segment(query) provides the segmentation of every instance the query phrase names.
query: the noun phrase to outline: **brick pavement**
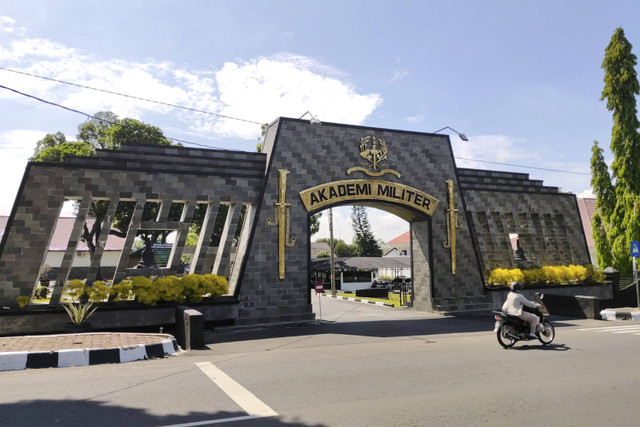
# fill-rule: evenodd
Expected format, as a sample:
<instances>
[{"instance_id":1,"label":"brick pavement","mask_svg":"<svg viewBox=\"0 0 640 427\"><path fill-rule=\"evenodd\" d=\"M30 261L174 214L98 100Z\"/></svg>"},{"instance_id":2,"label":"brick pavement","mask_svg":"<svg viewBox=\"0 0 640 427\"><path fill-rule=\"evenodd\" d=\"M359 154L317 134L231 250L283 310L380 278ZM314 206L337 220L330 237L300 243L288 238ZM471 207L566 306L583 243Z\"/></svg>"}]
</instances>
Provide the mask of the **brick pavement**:
<instances>
[{"instance_id":1,"label":"brick pavement","mask_svg":"<svg viewBox=\"0 0 640 427\"><path fill-rule=\"evenodd\" d=\"M0 337L0 352L34 351L39 352L54 351L76 349L103 349L134 346L135 345L143 345L156 344L168 339L173 339L172 335L162 334L136 333L83 333L81 334L67 334L30 336Z\"/></svg>"},{"instance_id":2,"label":"brick pavement","mask_svg":"<svg viewBox=\"0 0 640 427\"><path fill-rule=\"evenodd\" d=\"M140 360L165 357L175 353L180 350L174 337L166 334L132 333L84 333L80 334L70 334L4 337L0 337L0 371L19 370L37 368L43 368L93 365L107 363L122 363Z\"/></svg>"}]
</instances>

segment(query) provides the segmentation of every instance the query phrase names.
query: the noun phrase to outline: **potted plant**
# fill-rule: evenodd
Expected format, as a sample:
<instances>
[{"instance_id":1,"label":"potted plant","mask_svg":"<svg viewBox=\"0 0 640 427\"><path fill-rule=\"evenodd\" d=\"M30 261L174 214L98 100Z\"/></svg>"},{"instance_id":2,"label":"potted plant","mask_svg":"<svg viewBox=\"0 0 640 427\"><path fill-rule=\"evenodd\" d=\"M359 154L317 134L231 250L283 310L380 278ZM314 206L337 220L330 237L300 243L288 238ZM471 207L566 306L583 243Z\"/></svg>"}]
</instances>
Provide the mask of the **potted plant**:
<instances>
[{"instance_id":1,"label":"potted plant","mask_svg":"<svg viewBox=\"0 0 640 427\"><path fill-rule=\"evenodd\" d=\"M77 303L73 303L61 304L69 316L70 322L65 325L65 331L70 332L85 332L90 329L90 325L88 321L89 317L96 311L98 307L94 306L93 302L88 302L84 303L81 302Z\"/></svg>"}]
</instances>

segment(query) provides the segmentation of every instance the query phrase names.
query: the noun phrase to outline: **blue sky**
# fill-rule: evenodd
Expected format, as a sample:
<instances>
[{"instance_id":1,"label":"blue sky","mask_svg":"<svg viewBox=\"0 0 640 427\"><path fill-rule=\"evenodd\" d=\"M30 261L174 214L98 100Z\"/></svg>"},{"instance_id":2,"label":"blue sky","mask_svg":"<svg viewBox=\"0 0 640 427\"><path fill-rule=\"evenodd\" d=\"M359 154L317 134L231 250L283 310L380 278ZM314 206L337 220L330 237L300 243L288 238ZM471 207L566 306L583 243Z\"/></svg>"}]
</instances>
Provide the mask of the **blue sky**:
<instances>
[{"instance_id":1,"label":"blue sky","mask_svg":"<svg viewBox=\"0 0 640 427\"><path fill-rule=\"evenodd\" d=\"M380 1L171 1L153 0L98 2L85 1L3 0L0 6L0 67L247 120L232 120L70 86L0 70L1 85L91 114L105 109L158 126L168 136L211 147L253 151L260 133L259 123L270 122L279 116L299 117L307 111L325 121L431 133L447 125L469 136L469 143L450 133L458 166L523 172L578 195L590 190L589 161L593 139L606 148L610 142L611 116L600 96L603 85L602 58L615 28L621 27L640 55L640 3L631 1ZM62 132L72 141L85 117L0 89L0 216L9 214L27 161L39 139L47 133ZM380 211L369 211L376 236L386 241L409 229L404 221ZM335 210L336 236L350 241L349 208ZM324 223L320 235L327 235Z\"/></svg>"}]
</instances>

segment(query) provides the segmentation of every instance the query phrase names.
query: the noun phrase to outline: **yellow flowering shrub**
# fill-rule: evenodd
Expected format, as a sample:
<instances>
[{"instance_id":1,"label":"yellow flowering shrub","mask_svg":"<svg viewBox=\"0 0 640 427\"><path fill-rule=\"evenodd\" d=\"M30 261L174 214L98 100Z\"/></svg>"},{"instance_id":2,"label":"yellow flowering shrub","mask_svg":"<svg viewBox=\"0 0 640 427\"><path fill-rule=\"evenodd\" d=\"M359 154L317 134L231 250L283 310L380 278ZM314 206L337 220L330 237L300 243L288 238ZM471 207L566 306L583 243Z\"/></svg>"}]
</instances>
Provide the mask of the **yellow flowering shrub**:
<instances>
[{"instance_id":1,"label":"yellow flowering shrub","mask_svg":"<svg viewBox=\"0 0 640 427\"><path fill-rule=\"evenodd\" d=\"M101 302L105 301L109 298L110 292L110 287L106 285L103 281L95 281L92 286L87 288L86 292L88 292L89 300L93 302Z\"/></svg>"},{"instance_id":2,"label":"yellow flowering shrub","mask_svg":"<svg viewBox=\"0 0 640 427\"><path fill-rule=\"evenodd\" d=\"M576 265L564 266L545 266L538 268L526 270L514 269L506 269L498 268L491 271L488 278L488 285L500 285L505 286L514 281L520 281L529 284L543 283L554 284L563 284L593 282L602 282L606 276L601 272L597 271L593 265L589 264L585 266Z\"/></svg>"},{"instance_id":3,"label":"yellow flowering shrub","mask_svg":"<svg viewBox=\"0 0 640 427\"><path fill-rule=\"evenodd\" d=\"M109 291L110 295L110 300L114 302L125 300L131 300L134 296L132 288L132 281L127 279L111 286Z\"/></svg>"},{"instance_id":4,"label":"yellow flowering shrub","mask_svg":"<svg viewBox=\"0 0 640 427\"><path fill-rule=\"evenodd\" d=\"M520 269L503 269L499 268L492 271L491 272L488 280L490 285L499 285L508 286L510 282L517 281L523 281L525 277L523 273Z\"/></svg>"}]
</instances>

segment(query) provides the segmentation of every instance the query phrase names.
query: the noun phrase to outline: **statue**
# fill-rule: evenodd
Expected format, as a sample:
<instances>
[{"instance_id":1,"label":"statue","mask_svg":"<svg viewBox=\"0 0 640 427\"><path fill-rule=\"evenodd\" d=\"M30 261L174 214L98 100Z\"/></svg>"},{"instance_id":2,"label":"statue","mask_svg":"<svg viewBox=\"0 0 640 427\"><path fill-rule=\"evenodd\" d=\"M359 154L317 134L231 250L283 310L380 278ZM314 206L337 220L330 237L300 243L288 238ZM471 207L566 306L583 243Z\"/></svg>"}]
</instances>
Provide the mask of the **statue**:
<instances>
[{"instance_id":1,"label":"statue","mask_svg":"<svg viewBox=\"0 0 640 427\"><path fill-rule=\"evenodd\" d=\"M524 251L520 244L520 240L518 238L516 241L516 246L517 246L515 250L515 259L521 261L526 261L527 259L524 253Z\"/></svg>"},{"instance_id":2,"label":"statue","mask_svg":"<svg viewBox=\"0 0 640 427\"><path fill-rule=\"evenodd\" d=\"M144 236L141 236L145 244L145 248L143 249L140 263L135 267L139 269L146 268L159 268L155 259L155 254L152 247L153 246L151 238Z\"/></svg>"}]
</instances>

